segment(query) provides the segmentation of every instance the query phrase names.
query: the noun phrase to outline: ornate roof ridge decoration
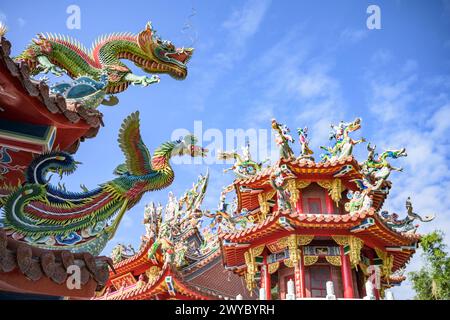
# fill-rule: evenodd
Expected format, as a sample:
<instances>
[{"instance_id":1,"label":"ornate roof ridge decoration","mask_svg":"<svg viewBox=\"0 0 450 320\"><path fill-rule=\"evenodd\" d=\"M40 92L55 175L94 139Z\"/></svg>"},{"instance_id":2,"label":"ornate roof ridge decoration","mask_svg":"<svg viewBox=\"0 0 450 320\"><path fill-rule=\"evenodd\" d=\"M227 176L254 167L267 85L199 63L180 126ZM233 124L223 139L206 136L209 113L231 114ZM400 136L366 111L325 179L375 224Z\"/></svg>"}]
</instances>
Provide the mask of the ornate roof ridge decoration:
<instances>
[{"instance_id":1,"label":"ornate roof ridge decoration","mask_svg":"<svg viewBox=\"0 0 450 320\"><path fill-rule=\"evenodd\" d=\"M17 79L24 89L31 97L35 97L37 99L52 113L59 113L66 117L70 122L75 123L81 120L84 121L92 127L82 138L91 138L95 137L99 129L99 127L104 125L102 120L103 116L102 113L96 110L91 110L83 108L72 108L67 104L65 99L60 95L50 93L49 86L43 81L37 81L30 78L30 73L29 66L24 61L16 62L10 57L11 51L11 43L2 36L0 46L0 59L6 66L12 76ZM73 152L77 151L78 145L77 143L71 150Z\"/></svg>"},{"instance_id":2,"label":"ornate roof ridge decoration","mask_svg":"<svg viewBox=\"0 0 450 320\"><path fill-rule=\"evenodd\" d=\"M132 256L120 261L121 262L114 263L114 267L117 273L127 272L129 267L133 267L134 263L139 260L148 261L147 254L148 250L149 250L153 243L152 241L146 241L142 247Z\"/></svg>"},{"instance_id":3,"label":"ornate roof ridge decoration","mask_svg":"<svg viewBox=\"0 0 450 320\"><path fill-rule=\"evenodd\" d=\"M234 163L232 167L223 170L224 174L229 171L233 171L236 177L245 179L255 175L263 169L263 164L270 160L268 158L261 162L255 162L252 158L250 151L250 143L247 139L245 146L242 149L242 155L236 152L236 150L230 151L222 151L218 150L217 155L217 160L229 160L234 159Z\"/></svg>"},{"instance_id":4,"label":"ornate roof ridge decoration","mask_svg":"<svg viewBox=\"0 0 450 320\"><path fill-rule=\"evenodd\" d=\"M245 237L253 234L257 235L257 232L266 228L278 230L282 231L284 229L278 223L280 218L284 217L288 218L291 224L295 224L297 226L303 226L322 228L326 227L333 228L339 227L345 229L349 229L353 227L358 227L366 218L370 217L374 218L376 222L375 225L386 233L392 234L390 237L394 236L406 244L407 243L415 242L420 239L420 235L411 233L401 233L391 229L386 226L380 220L377 213L373 209L358 212L351 214L348 213L343 215L335 214L299 214L286 211L278 211L274 214L270 215L266 220L259 223L251 228L240 230L233 232L221 233L217 236L223 240L228 240L235 241L238 239L243 238L242 242L248 241ZM370 229L362 230L363 234L373 234L370 232L372 227L368 228ZM314 225L315 221L320 224ZM278 226L275 229L274 225Z\"/></svg>"},{"instance_id":5,"label":"ornate roof ridge decoration","mask_svg":"<svg viewBox=\"0 0 450 320\"><path fill-rule=\"evenodd\" d=\"M284 164L295 166L299 168L316 169L326 169L332 167L339 166L347 164L352 164L357 171L360 167L358 161L352 155L347 157L340 159L327 160L323 162L316 162L311 160L303 159L281 159L272 165L267 167L263 169L257 174L251 177L247 178L239 178L235 179L234 184L241 185L250 184L263 178L271 175L277 167L278 168Z\"/></svg>"},{"instance_id":6,"label":"ornate roof ridge decoration","mask_svg":"<svg viewBox=\"0 0 450 320\"><path fill-rule=\"evenodd\" d=\"M183 275L172 266L168 264L162 268L152 273L152 277L146 281L142 280L137 282L131 286L126 288L124 287L114 292L103 292L105 293L92 299L99 300L133 300L140 299L144 297L153 297L159 294L166 293L173 295L178 294L180 289L182 293L194 298L203 300L208 299L230 299L234 298L215 291L215 290L207 288L194 284L189 284L184 281ZM171 283L172 288L170 288L168 282Z\"/></svg>"},{"instance_id":7,"label":"ornate roof ridge decoration","mask_svg":"<svg viewBox=\"0 0 450 320\"><path fill-rule=\"evenodd\" d=\"M66 250L56 251L41 249L15 240L7 236L5 231L0 228L0 288L7 290L14 288L22 292L60 296L87 297L91 297L96 290L100 290L104 287L108 280L109 274L108 266L113 268L111 259L107 257L95 257L88 253L72 253ZM65 283L69 275L68 268L75 265L80 267L81 273L81 290L70 290L66 287ZM18 279L24 276L31 281L24 284Z\"/></svg>"}]
</instances>

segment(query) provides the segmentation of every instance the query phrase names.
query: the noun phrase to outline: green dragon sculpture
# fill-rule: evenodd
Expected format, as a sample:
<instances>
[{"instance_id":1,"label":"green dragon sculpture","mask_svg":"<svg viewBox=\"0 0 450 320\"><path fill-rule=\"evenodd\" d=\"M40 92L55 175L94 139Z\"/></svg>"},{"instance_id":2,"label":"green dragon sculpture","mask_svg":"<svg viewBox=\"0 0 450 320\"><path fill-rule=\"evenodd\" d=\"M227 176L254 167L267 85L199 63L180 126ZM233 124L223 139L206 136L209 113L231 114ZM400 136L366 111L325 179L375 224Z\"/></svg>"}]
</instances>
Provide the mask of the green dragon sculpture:
<instances>
[{"instance_id":1,"label":"green dragon sculpture","mask_svg":"<svg viewBox=\"0 0 450 320\"><path fill-rule=\"evenodd\" d=\"M372 147L369 142L367 149L369 152L367 160L360 164L363 172L367 175L377 180L387 180L390 175L391 171L398 171L400 172L404 170L393 166L389 163L388 158L397 159L401 157L406 157L407 153L405 147L397 150L388 150L384 151L381 155L376 158L375 149L376 151L376 145Z\"/></svg>"},{"instance_id":2,"label":"green dragon sculpture","mask_svg":"<svg viewBox=\"0 0 450 320\"><path fill-rule=\"evenodd\" d=\"M45 35L41 34L14 60L25 62L29 67L32 75L36 75L42 72L60 76L65 72L75 81L71 83L63 83L51 87L51 92L63 95L69 104L80 103L86 107L95 108L101 103L112 106L118 102L117 98L109 99L104 99L107 94L115 94L126 90L130 84L146 86L160 81L157 75L151 77L135 75L120 59L126 59L131 61L146 73L153 74L159 74L166 73L176 79L183 80L187 75L187 64L193 53L193 48L177 48L169 41L160 39L149 22L144 30L137 35L129 33L116 33L101 37L93 46L89 53L79 42L60 35L56 36L51 34Z\"/></svg>"},{"instance_id":3,"label":"green dragon sculpture","mask_svg":"<svg viewBox=\"0 0 450 320\"><path fill-rule=\"evenodd\" d=\"M34 246L54 250L68 249L74 252L88 252L97 255L102 251L106 244L114 235L125 212L137 204L144 193L168 187L174 181L174 173L169 162L173 155L205 156L207 150L195 145L197 139L191 134L180 140L166 142L156 149L152 157L141 139L139 121L139 113L135 112L126 118L119 133L119 143L127 162L118 166L114 172L118 177L101 185L97 188L90 191L83 187L83 192L67 192L63 186L56 187L50 183L49 173L58 173L62 177L75 171L78 164L69 153L58 151L54 151L36 157L28 167L26 173L26 182L10 194L4 202L3 211L4 218L0 223L0 227L7 229L13 238L30 243Z\"/></svg>"}]
</instances>

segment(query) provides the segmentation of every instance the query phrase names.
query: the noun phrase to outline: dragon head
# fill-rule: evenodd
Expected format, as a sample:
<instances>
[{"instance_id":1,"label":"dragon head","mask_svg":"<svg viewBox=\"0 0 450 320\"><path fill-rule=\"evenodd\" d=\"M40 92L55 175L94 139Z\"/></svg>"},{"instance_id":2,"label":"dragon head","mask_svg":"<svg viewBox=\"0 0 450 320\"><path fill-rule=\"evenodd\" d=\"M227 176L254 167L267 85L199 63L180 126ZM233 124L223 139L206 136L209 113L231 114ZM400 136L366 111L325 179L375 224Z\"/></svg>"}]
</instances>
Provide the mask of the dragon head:
<instances>
[{"instance_id":1,"label":"dragon head","mask_svg":"<svg viewBox=\"0 0 450 320\"><path fill-rule=\"evenodd\" d=\"M357 118L352 122L348 123L345 129L348 132L353 132L361 128L361 118Z\"/></svg>"},{"instance_id":2,"label":"dragon head","mask_svg":"<svg viewBox=\"0 0 450 320\"><path fill-rule=\"evenodd\" d=\"M187 67L186 65L193 53L193 48L177 48L169 41L160 39L156 34L156 30L153 29L150 21L146 26L146 27L138 36L138 44L140 48L147 56L148 60L143 62L140 66L142 69L148 73L166 73L176 79L183 80L187 75Z\"/></svg>"}]
</instances>

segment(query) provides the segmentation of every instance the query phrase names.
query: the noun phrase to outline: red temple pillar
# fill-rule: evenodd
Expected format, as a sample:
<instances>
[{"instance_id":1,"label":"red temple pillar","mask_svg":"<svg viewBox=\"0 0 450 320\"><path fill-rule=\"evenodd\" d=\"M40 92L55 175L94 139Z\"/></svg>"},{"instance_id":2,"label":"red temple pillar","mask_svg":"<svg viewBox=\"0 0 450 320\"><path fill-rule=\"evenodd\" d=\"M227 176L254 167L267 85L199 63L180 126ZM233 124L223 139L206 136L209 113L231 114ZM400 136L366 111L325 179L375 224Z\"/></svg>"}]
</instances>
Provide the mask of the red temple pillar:
<instances>
[{"instance_id":1,"label":"red temple pillar","mask_svg":"<svg viewBox=\"0 0 450 320\"><path fill-rule=\"evenodd\" d=\"M302 193L303 192L299 191L298 202L297 200L296 206L296 210L298 214L302 214L303 212L303 202Z\"/></svg>"},{"instance_id":2,"label":"red temple pillar","mask_svg":"<svg viewBox=\"0 0 450 320\"><path fill-rule=\"evenodd\" d=\"M334 214L334 206L333 201L330 195L327 190L325 190L326 198L325 196L326 204L326 213L330 214Z\"/></svg>"},{"instance_id":3,"label":"red temple pillar","mask_svg":"<svg viewBox=\"0 0 450 320\"><path fill-rule=\"evenodd\" d=\"M268 266L267 259L267 254L265 254L263 262L263 264L261 267L261 281L260 285L262 289L264 287L266 300L271 300L271 279Z\"/></svg>"},{"instance_id":4,"label":"red temple pillar","mask_svg":"<svg viewBox=\"0 0 450 320\"><path fill-rule=\"evenodd\" d=\"M298 264L298 279L297 276L295 280L296 282L296 297L303 298L307 297L306 296L305 277L305 272L303 247L301 247L300 250L300 256Z\"/></svg>"},{"instance_id":5,"label":"red temple pillar","mask_svg":"<svg viewBox=\"0 0 450 320\"><path fill-rule=\"evenodd\" d=\"M349 256L344 254L344 250L343 246L340 246L341 260L341 268L344 296L344 298L348 298L350 299L354 298L354 291L352 277L352 271Z\"/></svg>"}]
</instances>

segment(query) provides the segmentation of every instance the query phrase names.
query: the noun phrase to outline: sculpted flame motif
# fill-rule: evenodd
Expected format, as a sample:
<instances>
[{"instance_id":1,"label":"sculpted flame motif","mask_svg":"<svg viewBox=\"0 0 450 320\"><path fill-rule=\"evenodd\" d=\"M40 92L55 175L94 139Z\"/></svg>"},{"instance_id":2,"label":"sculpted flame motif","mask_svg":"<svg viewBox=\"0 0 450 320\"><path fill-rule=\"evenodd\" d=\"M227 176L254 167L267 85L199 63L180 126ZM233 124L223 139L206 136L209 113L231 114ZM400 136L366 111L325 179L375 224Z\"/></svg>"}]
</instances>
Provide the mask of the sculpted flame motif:
<instances>
[{"instance_id":1,"label":"sculpted flame motif","mask_svg":"<svg viewBox=\"0 0 450 320\"><path fill-rule=\"evenodd\" d=\"M129 33L116 33L101 37L93 46L89 52L77 41L61 36L39 34L37 38L17 57L15 61L24 61L29 66L32 75L49 72L60 77L64 72L77 81L57 85L52 88L52 92L61 94L68 99L70 104L78 102L89 107L97 107L103 100L104 104L111 105L117 103L117 99L107 101L102 98L107 94L114 94L124 91L130 84L146 86L159 81L159 77L155 75L150 77L135 75L120 59L126 59L131 61L146 73L153 74L168 74L176 79L183 80L187 75L187 64L193 53L193 48L177 48L169 41L160 39L149 22L145 29L137 35Z\"/></svg>"},{"instance_id":2,"label":"sculpted flame motif","mask_svg":"<svg viewBox=\"0 0 450 320\"><path fill-rule=\"evenodd\" d=\"M173 155L205 156L206 150L196 145L196 139L191 134L180 140L166 142L156 149L152 157L141 139L139 121L139 113L135 112L125 119L119 134L119 144L126 158L125 163L118 166L114 172L118 177L101 185L93 190L87 190L84 186L82 192L68 192L63 185L55 186L50 183L49 173L58 173L61 177L76 170L78 164L70 154L58 150L36 157L29 166L26 172L26 183L18 188L7 197L3 209L4 218L3 223L16 239L32 243L38 247L56 250L68 249L74 252L89 252L95 255L99 254L114 234L125 212L137 204L144 193L165 188L173 182L174 174L169 162Z\"/></svg>"}]
</instances>

